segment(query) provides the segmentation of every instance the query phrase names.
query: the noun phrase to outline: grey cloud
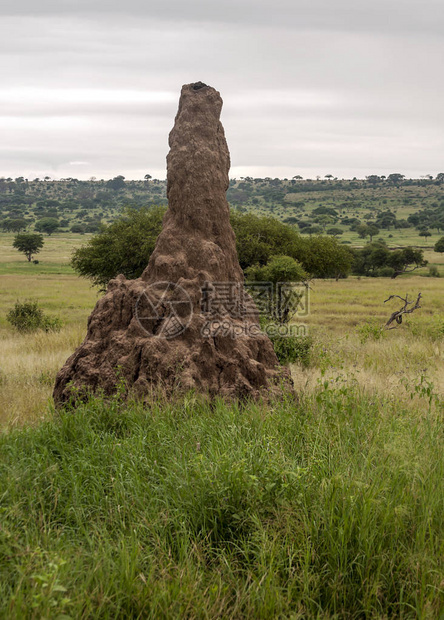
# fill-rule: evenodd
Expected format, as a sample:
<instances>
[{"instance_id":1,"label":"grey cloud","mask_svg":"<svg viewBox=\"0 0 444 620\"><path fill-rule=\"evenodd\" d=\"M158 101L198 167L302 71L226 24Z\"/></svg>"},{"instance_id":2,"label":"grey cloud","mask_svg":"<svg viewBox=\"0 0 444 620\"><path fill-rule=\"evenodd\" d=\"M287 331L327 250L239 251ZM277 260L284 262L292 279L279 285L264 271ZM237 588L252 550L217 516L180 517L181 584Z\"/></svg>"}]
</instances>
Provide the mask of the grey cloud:
<instances>
[{"instance_id":1,"label":"grey cloud","mask_svg":"<svg viewBox=\"0 0 444 620\"><path fill-rule=\"evenodd\" d=\"M428 0L420 5L409 0L368 3L342 0L335 2L222 2L138 3L63 2L51 3L44 0L38 4L18 2L1 21L0 54L1 87L0 96L0 174L31 175L32 170L60 176L108 176L121 173L129 178L148 171L155 176L164 175L168 133L172 126L181 84L201 79L219 89L224 99L223 121L232 155L233 175L252 168L265 176L283 176L295 173L344 175L399 170L416 175L441 171L444 152L442 109L444 105L444 87L440 78L444 53L444 41L440 30L444 11L436 1ZM159 92L169 95L156 102ZM73 161L90 162L84 165L71 165Z\"/></svg>"},{"instance_id":2,"label":"grey cloud","mask_svg":"<svg viewBox=\"0 0 444 620\"><path fill-rule=\"evenodd\" d=\"M170 103L167 108L164 104L129 103L125 104L112 102L96 104L88 103L71 104L67 103L37 102L22 101L14 104L0 105L0 118L18 119L23 118L34 118L38 124L38 119L46 118L52 119L89 118L97 120L108 118L132 118L139 117L146 125L151 124L155 125L159 122L170 122L176 106Z\"/></svg>"},{"instance_id":3,"label":"grey cloud","mask_svg":"<svg viewBox=\"0 0 444 620\"><path fill-rule=\"evenodd\" d=\"M378 31L382 32L407 31L419 31L434 32L442 35L444 19L440 0L423 0L420 5L416 0L356 0L352 2L345 0L279 0L271 3L267 0L226 0L219 2L208 0L175 0L150 2L145 0L129 0L124 3L118 0L41 0L37 3L32 0L20 2L8 3L1 9L4 15L72 15L95 16L105 20L114 15L122 15L134 17L148 17L152 20L183 22L241 24L249 26L262 25L283 26L294 30L311 29Z\"/></svg>"}]
</instances>

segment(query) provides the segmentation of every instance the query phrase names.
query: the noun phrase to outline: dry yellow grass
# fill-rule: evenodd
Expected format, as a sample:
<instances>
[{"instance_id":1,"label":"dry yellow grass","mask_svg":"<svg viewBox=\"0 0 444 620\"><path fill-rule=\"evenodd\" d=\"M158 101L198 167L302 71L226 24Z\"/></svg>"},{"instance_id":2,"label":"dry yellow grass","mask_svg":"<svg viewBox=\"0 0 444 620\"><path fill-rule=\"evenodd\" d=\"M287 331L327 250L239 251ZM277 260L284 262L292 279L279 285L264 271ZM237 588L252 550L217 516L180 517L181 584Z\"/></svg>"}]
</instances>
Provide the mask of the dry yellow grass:
<instances>
[{"instance_id":1,"label":"dry yellow grass","mask_svg":"<svg viewBox=\"0 0 444 620\"><path fill-rule=\"evenodd\" d=\"M0 367L0 424L13 423L31 422L42 417L49 403L56 373L84 337L84 326L72 325L64 328L60 333L47 333L40 331L34 334L9 334L2 329L0 344L2 355Z\"/></svg>"},{"instance_id":2,"label":"dry yellow grass","mask_svg":"<svg viewBox=\"0 0 444 620\"><path fill-rule=\"evenodd\" d=\"M343 281L315 281L311 293L311 310L306 322L315 341L315 348L312 367L306 370L294 369L294 379L299 388L311 389L315 387L321 376L329 379L341 377L341 381L355 383L364 390L383 395L391 394L402 399L409 399L414 386L419 385L422 377L433 383L436 393L444 394L444 310L442 299L444 288L444 280L414 276L408 278L386 279L351 278ZM422 292L422 307L404 319L403 324L396 329L388 331L381 329L392 312L404 304L398 299L383 303L391 294L416 299L418 292Z\"/></svg>"},{"instance_id":3,"label":"dry yellow grass","mask_svg":"<svg viewBox=\"0 0 444 620\"><path fill-rule=\"evenodd\" d=\"M306 321L312 328L317 327L330 331L341 332L345 335L352 328L362 324L367 319L373 319L384 322L401 303L398 299L387 303L383 302L391 295L409 296L410 300L416 297L420 291L423 296L422 309L417 311L411 318L422 325L428 322L440 313L444 314L442 295L444 291L444 279L412 276L397 278L393 280L385 278L351 278L337 282L330 280L316 280L313 284L310 293L310 314Z\"/></svg>"},{"instance_id":4,"label":"dry yellow grass","mask_svg":"<svg viewBox=\"0 0 444 620\"><path fill-rule=\"evenodd\" d=\"M389 279L351 279L339 281L316 281L311 292L311 310L306 322L315 341L311 366L306 371L294 366L293 373L297 389L314 390L320 378L347 384L355 383L363 390L384 396L391 394L403 400L410 400L410 394L423 376L433 383L436 392L444 395L444 312L442 302L444 279L416 277ZM58 276L44 275L32 277L12 276L0 276L0 425L30 423L44 416L51 395L55 374L85 335L87 318L96 302L97 294L86 281L73 276ZM5 315L16 299L37 298L45 311L60 317L64 323L60 333L42 333L20 335L7 324ZM392 293L414 298L420 291L423 295L422 308L414 313L396 330L380 333L378 328L398 305L399 300L384 304L384 300Z\"/></svg>"},{"instance_id":5,"label":"dry yellow grass","mask_svg":"<svg viewBox=\"0 0 444 620\"><path fill-rule=\"evenodd\" d=\"M86 320L97 298L97 294L86 281L72 276L53 276L43 275L31 277L16 275L0 275L0 424L29 422L44 415L51 394L56 372L85 336ZM47 333L40 331L33 334L19 334L9 326L5 316L16 300L36 299L46 313L60 317L63 323L62 330L58 333Z\"/></svg>"}]
</instances>

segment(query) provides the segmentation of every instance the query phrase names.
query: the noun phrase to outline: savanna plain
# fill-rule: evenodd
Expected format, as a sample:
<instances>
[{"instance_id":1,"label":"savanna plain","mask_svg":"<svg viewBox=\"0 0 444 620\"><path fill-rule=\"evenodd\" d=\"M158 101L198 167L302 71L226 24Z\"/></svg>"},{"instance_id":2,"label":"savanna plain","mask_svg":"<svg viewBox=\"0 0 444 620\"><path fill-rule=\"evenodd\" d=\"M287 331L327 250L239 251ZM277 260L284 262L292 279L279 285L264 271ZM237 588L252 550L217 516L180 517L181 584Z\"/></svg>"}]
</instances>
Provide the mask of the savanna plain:
<instances>
[{"instance_id":1,"label":"savanna plain","mask_svg":"<svg viewBox=\"0 0 444 620\"><path fill-rule=\"evenodd\" d=\"M443 416L444 398L444 314L442 307L444 279L423 273L391 279L351 277L343 280L316 280L311 283L309 315L300 320L307 325L312 343L304 364L291 365L298 399L284 393L280 402L229 404L219 401L208 403L192 392L171 402L159 390L144 403L123 401L122 393L107 401L97 397L76 408L56 413L50 400L56 373L85 335L87 318L99 295L86 280L76 277L68 262L73 247L84 242L81 236L57 234L50 237L39 257L39 264L28 263L11 248L11 235L0 234L0 426L0 615L12 618L441 618L444 610L443 533L444 495ZM37 299L44 311L61 318L60 332L16 333L4 318L16 300ZM383 303L391 295L413 298L422 292L422 305L395 330L380 329L392 312L402 305L398 299ZM429 250L425 257L444 275L443 256Z\"/></svg>"}]
</instances>

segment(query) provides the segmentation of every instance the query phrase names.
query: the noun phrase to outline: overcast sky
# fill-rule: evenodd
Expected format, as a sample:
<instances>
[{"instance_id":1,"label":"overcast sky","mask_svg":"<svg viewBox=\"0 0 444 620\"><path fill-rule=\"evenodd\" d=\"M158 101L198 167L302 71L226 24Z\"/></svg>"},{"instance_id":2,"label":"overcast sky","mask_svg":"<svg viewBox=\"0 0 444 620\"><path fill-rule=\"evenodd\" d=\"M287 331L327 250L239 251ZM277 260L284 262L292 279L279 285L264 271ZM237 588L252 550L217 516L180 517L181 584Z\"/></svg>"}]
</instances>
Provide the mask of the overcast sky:
<instances>
[{"instance_id":1,"label":"overcast sky","mask_svg":"<svg viewBox=\"0 0 444 620\"><path fill-rule=\"evenodd\" d=\"M165 177L165 159L181 86L200 80L220 90L224 103L222 118L231 154L231 176L311 177L328 174L346 178L400 172L412 177L444 171L444 0L195 0L17 0L0 6L0 176L102 178L123 174L126 178Z\"/></svg>"}]
</instances>

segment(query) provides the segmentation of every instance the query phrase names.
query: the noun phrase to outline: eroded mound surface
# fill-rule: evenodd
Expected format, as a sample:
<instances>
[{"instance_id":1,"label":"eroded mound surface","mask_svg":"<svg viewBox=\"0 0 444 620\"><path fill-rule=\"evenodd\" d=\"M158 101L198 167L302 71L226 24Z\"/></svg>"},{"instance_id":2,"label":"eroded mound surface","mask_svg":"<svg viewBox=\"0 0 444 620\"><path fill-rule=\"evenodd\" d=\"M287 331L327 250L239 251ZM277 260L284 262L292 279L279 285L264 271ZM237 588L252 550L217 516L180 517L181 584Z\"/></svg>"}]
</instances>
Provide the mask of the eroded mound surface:
<instances>
[{"instance_id":1,"label":"eroded mound surface","mask_svg":"<svg viewBox=\"0 0 444 620\"><path fill-rule=\"evenodd\" d=\"M89 319L87 337L58 373L54 393L56 404L66 402L73 393L102 390L107 394L113 394L119 381L123 380L128 388L141 396L159 384L168 391L195 389L213 396L256 397L265 392L280 393L284 384L290 388L291 382L288 370L280 367L269 338L260 332L257 309L243 288L243 274L237 258L234 233L229 222L229 209L226 196L229 180L230 157L220 117L222 101L218 91L200 82L183 86L174 127L169 136L170 151L167 158L168 199L169 205L155 249L141 278L132 281L120 276L110 282L105 296L99 300Z\"/></svg>"}]
</instances>

